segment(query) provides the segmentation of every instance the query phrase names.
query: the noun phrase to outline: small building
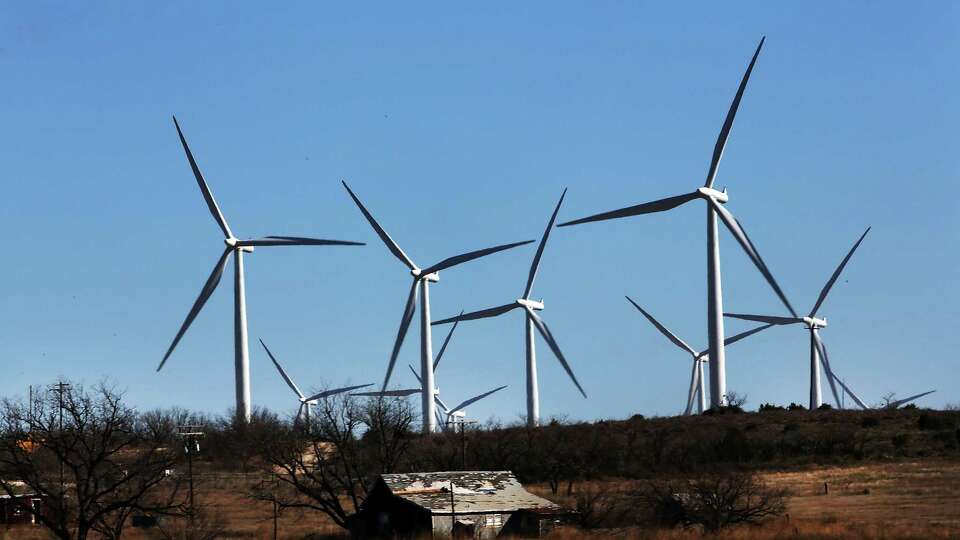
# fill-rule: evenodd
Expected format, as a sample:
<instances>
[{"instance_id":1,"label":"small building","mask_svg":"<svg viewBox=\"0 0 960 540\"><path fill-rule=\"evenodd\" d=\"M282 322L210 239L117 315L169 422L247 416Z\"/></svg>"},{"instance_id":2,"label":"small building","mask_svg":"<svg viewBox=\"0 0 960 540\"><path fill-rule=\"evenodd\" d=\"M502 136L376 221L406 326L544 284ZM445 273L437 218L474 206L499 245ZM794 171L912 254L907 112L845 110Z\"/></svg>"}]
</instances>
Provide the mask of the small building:
<instances>
[{"instance_id":1,"label":"small building","mask_svg":"<svg viewBox=\"0 0 960 540\"><path fill-rule=\"evenodd\" d=\"M17 524L36 524L35 512L43 511L41 497L37 495L22 481L6 482L11 488L12 494L0 488L0 524L8 525Z\"/></svg>"},{"instance_id":2,"label":"small building","mask_svg":"<svg viewBox=\"0 0 960 540\"><path fill-rule=\"evenodd\" d=\"M378 478L351 524L353 535L358 538L385 537L420 537L493 538L502 535L539 537L550 531L570 512L550 501L526 491L511 471L456 471L427 473L385 474Z\"/></svg>"}]
</instances>

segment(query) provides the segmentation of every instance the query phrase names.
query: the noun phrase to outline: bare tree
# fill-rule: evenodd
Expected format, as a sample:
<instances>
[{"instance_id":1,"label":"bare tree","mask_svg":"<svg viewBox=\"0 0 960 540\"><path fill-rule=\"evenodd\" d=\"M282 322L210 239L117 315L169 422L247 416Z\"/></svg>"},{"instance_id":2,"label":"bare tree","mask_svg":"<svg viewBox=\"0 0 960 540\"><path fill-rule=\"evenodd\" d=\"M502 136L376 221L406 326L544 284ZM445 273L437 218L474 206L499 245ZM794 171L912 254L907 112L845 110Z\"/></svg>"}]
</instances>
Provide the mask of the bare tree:
<instances>
[{"instance_id":1,"label":"bare tree","mask_svg":"<svg viewBox=\"0 0 960 540\"><path fill-rule=\"evenodd\" d=\"M263 450L268 471L277 481L275 486L255 488L251 496L257 499L276 503L281 508L309 509L323 512L341 527L348 528L350 516L357 511L365 498L372 479L378 474L395 471L404 458L414 436L410 429L415 417L409 405L402 399L385 398L375 399L362 403L347 395L338 395L320 400L313 409L309 430L299 424L287 425L281 435L264 443Z\"/></svg>"},{"instance_id":2,"label":"bare tree","mask_svg":"<svg viewBox=\"0 0 960 540\"><path fill-rule=\"evenodd\" d=\"M726 397L727 407L731 407L743 409L746 405L748 396L744 394L734 391L730 391L724 396Z\"/></svg>"},{"instance_id":3,"label":"bare tree","mask_svg":"<svg viewBox=\"0 0 960 540\"><path fill-rule=\"evenodd\" d=\"M873 407L877 408L887 408L891 407L893 403L897 400L897 393L890 391L892 392L888 392L881 397L881 402Z\"/></svg>"},{"instance_id":4,"label":"bare tree","mask_svg":"<svg viewBox=\"0 0 960 540\"><path fill-rule=\"evenodd\" d=\"M785 499L787 491L769 487L753 473L732 471L705 475L683 482L652 482L643 495L651 506L656 517L664 525L702 526L708 532L716 532L725 527L737 524L758 524L767 518L782 514L786 510Z\"/></svg>"},{"instance_id":5,"label":"bare tree","mask_svg":"<svg viewBox=\"0 0 960 540\"><path fill-rule=\"evenodd\" d=\"M101 383L90 391L78 386L62 387L59 393L39 397L32 403L6 399L0 405L0 491L12 496L25 485L43 503L34 508L24 508L56 537L65 540L85 540L91 532L108 539L119 538L131 513L135 511L169 513L179 510L178 481L168 475L176 460L176 453L164 446L139 419L135 411L121 403L122 394Z\"/></svg>"}]
</instances>

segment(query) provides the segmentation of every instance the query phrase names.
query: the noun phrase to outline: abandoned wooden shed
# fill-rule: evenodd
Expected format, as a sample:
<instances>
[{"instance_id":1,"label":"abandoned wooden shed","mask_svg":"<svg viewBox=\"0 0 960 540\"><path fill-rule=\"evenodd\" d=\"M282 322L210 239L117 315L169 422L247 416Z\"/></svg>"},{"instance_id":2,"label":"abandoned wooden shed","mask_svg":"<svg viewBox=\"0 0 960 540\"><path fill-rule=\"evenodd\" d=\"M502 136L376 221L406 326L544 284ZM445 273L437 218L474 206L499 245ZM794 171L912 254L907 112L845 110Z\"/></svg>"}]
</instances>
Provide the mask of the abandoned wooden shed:
<instances>
[{"instance_id":1,"label":"abandoned wooden shed","mask_svg":"<svg viewBox=\"0 0 960 540\"><path fill-rule=\"evenodd\" d=\"M539 537L552 530L569 512L552 502L526 491L511 471L458 471L428 473L384 474L379 477L352 522L351 529L356 538L382 537L440 537L493 538L502 534Z\"/></svg>"},{"instance_id":2,"label":"abandoned wooden shed","mask_svg":"<svg viewBox=\"0 0 960 540\"><path fill-rule=\"evenodd\" d=\"M18 481L7 481L10 491L0 489L0 524L8 525L13 524L31 524L36 523L34 512L44 510L41 497L33 492L25 483Z\"/></svg>"}]
</instances>

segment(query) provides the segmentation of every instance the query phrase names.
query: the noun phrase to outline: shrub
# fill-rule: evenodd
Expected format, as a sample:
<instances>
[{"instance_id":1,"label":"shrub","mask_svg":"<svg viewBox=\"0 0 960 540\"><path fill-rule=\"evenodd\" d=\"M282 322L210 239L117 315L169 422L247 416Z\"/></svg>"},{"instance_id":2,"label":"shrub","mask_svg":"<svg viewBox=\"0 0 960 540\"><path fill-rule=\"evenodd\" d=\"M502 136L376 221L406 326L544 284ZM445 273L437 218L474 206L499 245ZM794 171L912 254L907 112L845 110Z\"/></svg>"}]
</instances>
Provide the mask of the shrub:
<instances>
[{"instance_id":1,"label":"shrub","mask_svg":"<svg viewBox=\"0 0 960 540\"><path fill-rule=\"evenodd\" d=\"M764 520L784 513L786 509L785 500L786 490L770 488L753 473L747 472L728 471L705 475L685 482L651 483L643 496L654 510L654 514L662 525L702 526L706 531L714 533L728 526L739 524L758 524Z\"/></svg>"},{"instance_id":2,"label":"shrub","mask_svg":"<svg viewBox=\"0 0 960 540\"><path fill-rule=\"evenodd\" d=\"M909 439L909 435L905 433L900 433L895 435L891 438L891 442L897 450L902 450L906 446Z\"/></svg>"},{"instance_id":3,"label":"shrub","mask_svg":"<svg viewBox=\"0 0 960 540\"><path fill-rule=\"evenodd\" d=\"M789 406L788 405L787 410L792 411L805 411L806 409L807 408L802 405L797 403L791 402Z\"/></svg>"}]
</instances>

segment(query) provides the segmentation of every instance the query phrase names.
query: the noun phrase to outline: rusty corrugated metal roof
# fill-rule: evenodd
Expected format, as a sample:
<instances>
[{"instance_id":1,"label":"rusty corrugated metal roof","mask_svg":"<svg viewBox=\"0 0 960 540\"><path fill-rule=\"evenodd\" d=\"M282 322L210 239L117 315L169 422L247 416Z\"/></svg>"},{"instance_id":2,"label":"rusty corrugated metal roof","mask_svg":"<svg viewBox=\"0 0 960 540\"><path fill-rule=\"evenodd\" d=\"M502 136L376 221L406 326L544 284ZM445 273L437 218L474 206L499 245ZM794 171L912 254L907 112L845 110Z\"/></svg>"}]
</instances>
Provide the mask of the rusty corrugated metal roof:
<instances>
[{"instance_id":1,"label":"rusty corrugated metal roof","mask_svg":"<svg viewBox=\"0 0 960 540\"><path fill-rule=\"evenodd\" d=\"M519 510L536 510L547 513L563 511L559 506L548 500L526 491L511 471L454 471L450 472L387 474L380 476L393 494L422 507L434 514L450 514L452 507L456 514L467 513L482 513L513 512ZM451 502L451 484L453 489Z\"/></svg>"}]
</instances>

